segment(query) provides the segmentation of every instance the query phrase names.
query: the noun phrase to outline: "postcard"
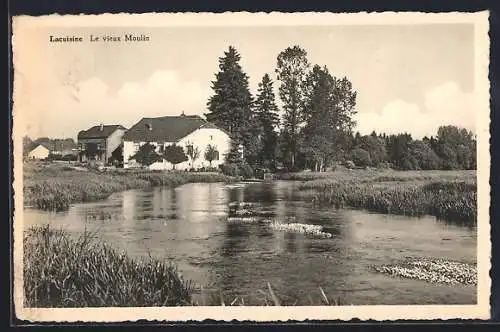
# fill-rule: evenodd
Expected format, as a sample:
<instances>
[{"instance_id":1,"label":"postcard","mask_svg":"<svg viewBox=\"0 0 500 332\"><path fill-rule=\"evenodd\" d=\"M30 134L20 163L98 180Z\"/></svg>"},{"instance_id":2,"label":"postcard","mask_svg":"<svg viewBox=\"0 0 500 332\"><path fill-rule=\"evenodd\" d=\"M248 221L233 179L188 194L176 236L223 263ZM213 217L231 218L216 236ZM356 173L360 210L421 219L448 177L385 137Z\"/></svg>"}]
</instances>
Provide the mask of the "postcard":
<instances>
[{"instance_id":1,"label":"postcard","mask_svg":"<svg viewBox=\"0 0 500 332\"><path fill-rule=\"evenodd\" d=\"M490 252L489 57L488 12L466 13L176 13L22 16L13 17L13 55L14 243L14 297L16 318L31 322L83 322L243 320L258 321L442 319L487 319L490 315Z\"/></svg>"}]
</instances>

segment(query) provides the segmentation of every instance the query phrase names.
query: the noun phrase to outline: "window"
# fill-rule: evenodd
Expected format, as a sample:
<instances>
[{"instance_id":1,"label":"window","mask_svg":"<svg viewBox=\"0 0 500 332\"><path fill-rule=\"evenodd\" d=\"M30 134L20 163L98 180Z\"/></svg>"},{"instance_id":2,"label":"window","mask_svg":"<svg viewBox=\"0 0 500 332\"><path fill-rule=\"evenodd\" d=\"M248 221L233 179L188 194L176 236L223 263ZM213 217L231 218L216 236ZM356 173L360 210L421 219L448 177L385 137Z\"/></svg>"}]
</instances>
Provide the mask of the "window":
<instances>
[{"instance_id":1,"label":"window","mask_svg":"<svg viewBox=\"0 0 500 332\"><path fill-rule=\"evenodd\" d=\"M214 160L219 160L219 152L218 151L214 151L214 158L215 156Z\"/></svg>"},{"instance_id":2,"label":"window","mask_svg":"<svg viewBox=\"0 0 500 332\"><path fill-rule=\"evenodd\" d=\"M138 151L140 147L140 143L136 142L134 142L133 149L134 147L134 151Z\"/></svg>"},{"instance_id":3,"label":"window","mask_svg":"<svg viewBox=\"0 0 500 332\"><path fill-rule=\"evenodd\" d=\"M193 154L194 150L194 149L193 145L188 145L186 146L187 150L187 155L190 156Z\"/></svg>"},{"instance_id":4,"label":"window","mask_svg":"<svg viewBox=\"0 0 500 332\"><path fill-rule=\"evenodd\" d=\"M211 134L210 136L210 140L213 140L213 136Z\"/></svg>"}]
</instances>

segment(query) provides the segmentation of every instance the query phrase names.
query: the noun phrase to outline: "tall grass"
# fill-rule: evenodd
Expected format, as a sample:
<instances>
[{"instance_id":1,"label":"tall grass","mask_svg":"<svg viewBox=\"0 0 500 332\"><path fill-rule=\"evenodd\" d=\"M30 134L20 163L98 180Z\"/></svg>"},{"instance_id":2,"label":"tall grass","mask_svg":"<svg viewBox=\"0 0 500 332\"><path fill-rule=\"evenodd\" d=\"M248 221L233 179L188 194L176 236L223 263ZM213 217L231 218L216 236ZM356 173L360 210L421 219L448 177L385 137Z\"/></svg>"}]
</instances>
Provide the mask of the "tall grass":
<instances>
[{"instance_id":1,"label":"tall grass","mask_svg":"<svg viewBox=\"0 0 500 332\"><path fill-rule=\"evenodd\" d=\"M288 305L304 304L317 305L339 305L343 303L337 298L327 296L321 287L314 297L302 298L292 298L281 296L268 282L266 288L256 290L256 294L242 295L231 295L217 290L207 291L191 282L182 278L174 264L150 257L143 259L133 259L100 242L94 235L86 231L78 237L69 235L66 231L51 229L48 225L29 228L24 235L24 306L29 307L105 307L184 306L188 305L203 306Z\"/></svg>"},{"instance_id":2,"label":"tall grass","mask_svg":"<svg viewBox=\"0 0 500 332\"><path fill-rule=\"evenodd\" d=\"M24 279L25 307L88 307L111 306L177 306L191 303L192 283L182 279L174 265L151 258L147 260L134 260L104 244L98 244L88 232L77 239L72 238L66 233L45 227L32 228L25 232L24 243Z\"/></svg>"},{"instance_id":3,"label":"tall grass","mask_svg":"<svg viewBox=\"0 0 500 332\"><path fill-rule=\"evenodd\" d=\"M160 172L144 171L133 171L129 172L119 171L102 172L90 171L80 171L57 165L42 168L30 166L24 168L24 204L30 206L34 206L40 209L59 211L66 210L71 203L94 201L106 198L112 193L130 189L136 189L157 186L166 186L173 187L192 182L231 182L232 178L219 173Z\"/></svg>"},{"instance_id":4,"label":"tall grass","mask_svg":"<svg viewBox=\"0 0 500 332\"><path fill-rule=\"evenodd\" d=\"M377 185L362 183L323 183L317 186L314 195L315 202L332 204L338 208L345 207L361 208L376 212L413 216L433 215L439 219L475 223L477 215L477 197L475 184L464 182L432 182L424 184L381 184Z\"/></svg>"},{"instance_id":5,"label":"tall grass","mask_svg":"<svg viewBox=\"0 0 500 332\"><path fill-rule=\"evenodd\" d=\"M444 220L472 223L476 223L477 213L477 185L474 171L384 171L380 172L372 171L361 173L357 170L353 172L332 172L326 177L304 182L299 185L299 189L310 194L315 202L321 204L331 204L338 208L345 207L361 208L376 212L413 216L432 215Z\"/></svg>"}]
</instances>

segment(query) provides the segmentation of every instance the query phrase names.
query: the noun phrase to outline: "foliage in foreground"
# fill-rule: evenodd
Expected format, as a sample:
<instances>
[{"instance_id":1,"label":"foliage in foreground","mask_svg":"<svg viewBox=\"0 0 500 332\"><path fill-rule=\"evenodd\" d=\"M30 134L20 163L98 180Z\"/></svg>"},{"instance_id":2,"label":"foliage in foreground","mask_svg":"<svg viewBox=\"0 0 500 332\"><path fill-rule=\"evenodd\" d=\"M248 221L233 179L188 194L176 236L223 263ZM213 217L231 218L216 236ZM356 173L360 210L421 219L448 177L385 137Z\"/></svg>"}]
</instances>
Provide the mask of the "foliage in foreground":
<instances>
[{"instance_id":1,"label":"foliage in foreground","mask_svg":"<svg viewBox=\"0 0 500 332\"><path fill-rule=\"evenodd\" d=\"M24 290L26 307L89 307L132 306L136 307L153 306L177 306L192 305L199 306L296 305L300 299L280 297L268 282L265 290L257 289L254 295L243 295L232 296L219 291L207 291L201 287L197 291L192 281L184 281L173 264L149 257L148 259L133 259L123 253L119 253L108 245L98 243L93 235L86 232L76 239L64 231L51 229L47 226L31 228L24 233ZM320 286L314 298L309 294L307 300L310 305L341 305L343 300L327 296Z\"/></svg>"},{"instance_id":2,"label":"foliage in foreground","mask_svg":"<svg viewBox=\"0 0 500 332\"><path fill-rule=\"evenodd\" d=\"M134 260L104 244L97 244L87 232L77 239L72 239L68 234L45 227L40 227L27 230L24 239L24 279L25 307L87 307L110 306L177 306L191 303L192 283L183 280L174 265L151 258L147 260Z\"/></svg>"},{"instance_id":3,"label":"foliage in foreground","mask_svg":"<svg viewBox=\"0 0 500 332\"><path fill-rule=\"evenodd\" d=\"M68 209L71 203L94 201L107 198L112 193L130 189L136 189L157 186L164 186L173 187L188 183L199 182L228 182L233 180L229 177L219 173L164 172L142 171L113 171L102 173L91 171L82 171L50 165L46 168L25 166L24 173L24 205L31 205L44 210L62 211Z\"/></svg>"}]
</instances>

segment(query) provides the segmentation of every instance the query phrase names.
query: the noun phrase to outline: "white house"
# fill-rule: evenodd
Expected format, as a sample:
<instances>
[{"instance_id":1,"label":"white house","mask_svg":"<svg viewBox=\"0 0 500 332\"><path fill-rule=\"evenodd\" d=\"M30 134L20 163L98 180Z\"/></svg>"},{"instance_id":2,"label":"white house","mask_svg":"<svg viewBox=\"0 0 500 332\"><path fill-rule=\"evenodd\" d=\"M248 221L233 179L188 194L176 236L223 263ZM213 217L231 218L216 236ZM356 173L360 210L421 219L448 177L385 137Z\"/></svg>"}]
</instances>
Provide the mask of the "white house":
<instances>
[{"instance_id":1,"label":"white house","mask_svg":"<svg viewBox=\"0 0 500 332\"><path fill-rule=\"evenodd\" d=\"M138 167L142 166L132 158L143 144L149 143L155 146L158 154L163 154L165 147L171 145L175 144L182 147L187 155L189 155L188 151L192 150L200 152L198 158L192 159L175 165L175 169L180 170L185 170L193 168L197 169L201 167L217 167L224 163L225 157L230 148L230 137L225 131L210 123L199 116L195 115L186 115L182 114L181 116L169 116L153 118L143 118L126 132L123 137L123 154L124 168ZM157 162L149 166L149 169L161 170L172 169L173 165L165 160L161 162ZM205 159L205 153L209 146L214 147L216 151L214 160L211 163Z\"/></svg>"},{"instance_id":2,"label":"white house","mask_svg":"<svg viewBox=\"0 0 500 332\"><path fill-rule=\"evenodd\" d=\"M50 152L50 151L48 148L41 144L38 145L28 153L28 158L30 159L34 159L41 160L45 159L49 156Z\"/></svg>"}]
</instances>

